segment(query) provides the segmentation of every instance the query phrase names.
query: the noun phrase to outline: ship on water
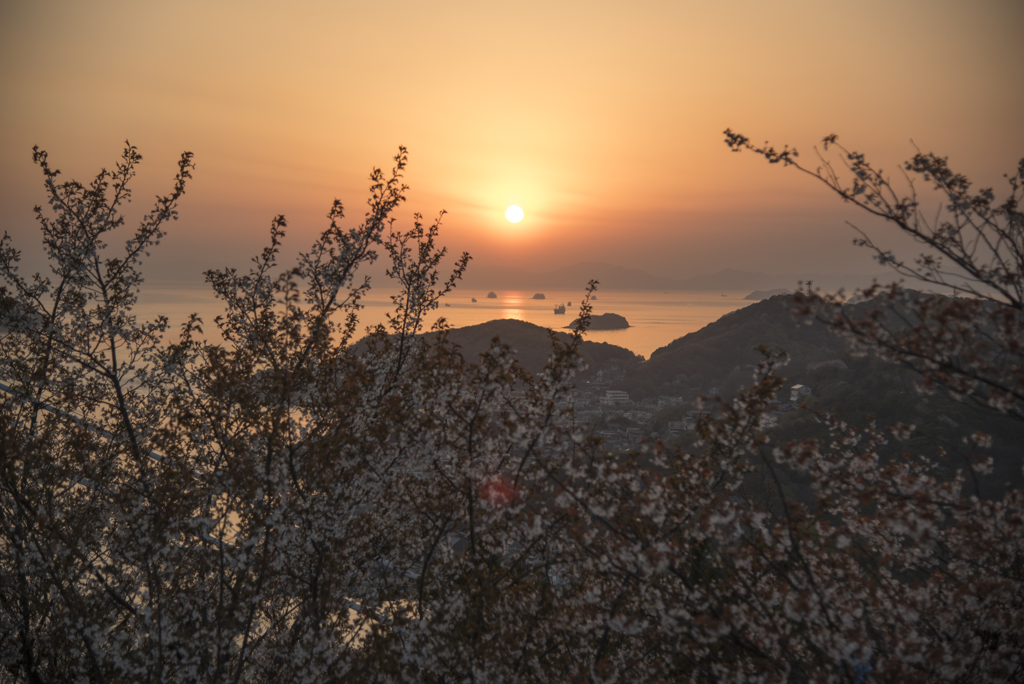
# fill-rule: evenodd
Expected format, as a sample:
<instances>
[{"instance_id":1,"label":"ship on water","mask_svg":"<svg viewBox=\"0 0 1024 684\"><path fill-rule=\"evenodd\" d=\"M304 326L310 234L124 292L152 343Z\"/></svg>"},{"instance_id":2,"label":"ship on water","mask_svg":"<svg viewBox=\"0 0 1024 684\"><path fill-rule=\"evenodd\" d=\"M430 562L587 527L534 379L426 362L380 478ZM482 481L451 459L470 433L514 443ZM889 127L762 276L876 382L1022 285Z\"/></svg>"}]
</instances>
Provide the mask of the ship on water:
<instances>
[{"instance_id":1,"label":"ship on water","mask_svg":"<svg viewBox=\"0 0 1024 684\"><path fill-rule=\"evenodd\" d=\"M566 310L565 304L564 306L560 304L554 307L554 313L557 314L565 314Z\"/></svg>"}]
</instances>

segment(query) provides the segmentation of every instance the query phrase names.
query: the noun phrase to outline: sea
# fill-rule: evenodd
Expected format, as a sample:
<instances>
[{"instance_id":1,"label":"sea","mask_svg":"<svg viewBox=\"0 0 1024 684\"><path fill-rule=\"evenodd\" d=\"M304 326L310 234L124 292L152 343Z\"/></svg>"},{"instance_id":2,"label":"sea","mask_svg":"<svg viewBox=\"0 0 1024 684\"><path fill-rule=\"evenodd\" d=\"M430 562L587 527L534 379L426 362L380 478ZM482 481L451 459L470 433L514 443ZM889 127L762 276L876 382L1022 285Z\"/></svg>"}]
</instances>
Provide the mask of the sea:
<instances>
[{"instance_id":1,"label":"sea","mask_svg":"<svg viewBox=\"0 0 1024 684\"><path fill-rule=\"evenodd\" d=\"M622 330L586 332L586 339L621 346L647 358L657 349L720 318L724 315L754 303L744 298L750 291L651 291L643 290L599 291L592 300L593 314L614 313L625 317L631 327ZM577 318L584 294L583 290L543 290L544 299L533 299L537 291L514 290L494 290L495 298L487 298L488 290L458 289L444 299L440 307L427 318L426 323L430 327L442 316L451 327L463 327L500 319L518 319L548 328L569 330L569 325ZM159 315L167 316L173 327L178 327L194 312L204 320L204 330L208 336L215 330L214 319L224 309L208 289L193 287L155 287L145 289L136 309L139 319L151 319ZM360 324L365 327L384 322L393 305L391 298L397 291L387 288L377 288L361 301L365 308L360 313ZM556 314L553 309L560 304L567 306L565 314Z\"/></svg>"}]
</instances>

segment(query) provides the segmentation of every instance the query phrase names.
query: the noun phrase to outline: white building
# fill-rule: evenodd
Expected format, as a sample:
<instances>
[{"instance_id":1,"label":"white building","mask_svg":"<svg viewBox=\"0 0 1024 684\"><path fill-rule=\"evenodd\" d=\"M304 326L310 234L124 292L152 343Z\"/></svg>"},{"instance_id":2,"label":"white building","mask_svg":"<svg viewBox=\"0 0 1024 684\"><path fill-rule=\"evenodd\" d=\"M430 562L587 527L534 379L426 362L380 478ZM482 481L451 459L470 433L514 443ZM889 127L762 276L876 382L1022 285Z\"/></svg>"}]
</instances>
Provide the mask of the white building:
<instances>
[{"instance_id":1,"label":"white building","mask_svg":"<svg viewBox=\"0 0 1024 684\"><path fill-rule=\"evenodd\" d=\"M795 403L799 401L804 397L811 395L811 387L804 385L798 384L791 387L790 401Z\"/></svg>"},{"instance_id":2,"label":"white building","mask_svg":"<svg viewBox=\"0 0 1024 684\"><path fill-rule=\"evenodd\" d=\"M693 431L696 426L696 421L692 419L689 418L677 421L670 421L668 424L668 432L674 435L677 435L685 431Z\"/></svg>"},{"instance_id":3,"label":"white building","mask_svg":"<svg viewBox=\"0 0 1024 684\"><path fill-rule=\"evenodd\" d=\"M620 390L607 390L604 397L600 399L600 404L607 406L616 406L630 404L630 399L627 392Z\"/></svg>"}]
</instances>

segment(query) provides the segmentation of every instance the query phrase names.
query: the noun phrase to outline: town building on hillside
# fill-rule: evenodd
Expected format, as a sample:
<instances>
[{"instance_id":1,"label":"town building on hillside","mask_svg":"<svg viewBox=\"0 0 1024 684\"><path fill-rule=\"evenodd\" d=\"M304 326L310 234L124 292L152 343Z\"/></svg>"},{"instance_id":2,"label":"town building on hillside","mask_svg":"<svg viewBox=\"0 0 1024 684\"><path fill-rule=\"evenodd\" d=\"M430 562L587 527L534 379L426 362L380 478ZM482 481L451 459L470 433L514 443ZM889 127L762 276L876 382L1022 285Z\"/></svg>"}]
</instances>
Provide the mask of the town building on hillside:
<instances>
[{"instance_id":1,"label":"town building on hillside","mask_svg":"<svg viewBox=\"0 0 1024 684\"><path fill-rule=\"evenodd\" d=\"M607 406L615 406L626 405L631 403L628 393L621 390L607 390L604 397L600 399L601 404Z\"/></svg>"},{"instance_id":2,"label":"town building on hillside","mask_svg":"<svg viewBox=\"0 0 1024 684\"><path fill-rule=\"evenodd\" d=\"M625 413L626 417L635 422L642 424L646 424L650 422L654 414L649 411L639 410L632 410Z\"/></svg>"},{"instance_id":3,"label":"town building on hillside","mask_svg":"<svg viewBox=\"0 0 1024 684\"><path fill-rule=\"evenodd\" d=\"M806 385L798 384L791 387L790 398L790 402L797 403L804 397L811 395L812 392L810 387Z\"/></svg>"},{"instance_id":4,"label":"town building on hillside","mask_svg":"<svg viewBox=\"0 0 1024 684\"><path fill-rule=\"evenodd\" d=\"M628 428L626 431L626 441L631 446L638 446L644 437L644 430L637 428Z\"/></svg>"},{"instance_id":5,"label":"town building on hillside","mask_svg":"<svg viewBox=\"0 0 1024 684\"><path fill-rule=\"evenodd\" d=\"M685 431L693 431L696 426L696 421L692 417L677 421L670 421L668 424L668 432L673 435L676 436Z\"/></svg>"}]
</instances>

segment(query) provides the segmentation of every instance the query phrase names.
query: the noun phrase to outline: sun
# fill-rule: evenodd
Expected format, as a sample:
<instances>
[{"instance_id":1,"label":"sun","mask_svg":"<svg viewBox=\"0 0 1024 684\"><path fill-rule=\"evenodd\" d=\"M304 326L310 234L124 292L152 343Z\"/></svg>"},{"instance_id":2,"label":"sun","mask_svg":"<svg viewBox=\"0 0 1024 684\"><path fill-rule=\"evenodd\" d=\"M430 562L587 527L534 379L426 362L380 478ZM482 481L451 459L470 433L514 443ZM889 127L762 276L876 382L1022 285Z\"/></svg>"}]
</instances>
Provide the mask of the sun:
<instances>
[{"instance_id":1,"label":"sun","mask_svg":"<svg viewBox=\"0 0 1024 684\"><path fill-rule=\"evenodd\" d=\"M524 219L524 212L522 208L516 205L512 205L507 208L505 212L505 216L507 220L513 223L518 223Z\"/></svg>"}]
</instances>

